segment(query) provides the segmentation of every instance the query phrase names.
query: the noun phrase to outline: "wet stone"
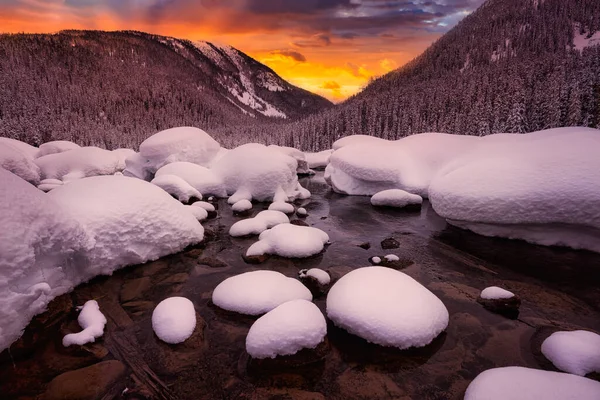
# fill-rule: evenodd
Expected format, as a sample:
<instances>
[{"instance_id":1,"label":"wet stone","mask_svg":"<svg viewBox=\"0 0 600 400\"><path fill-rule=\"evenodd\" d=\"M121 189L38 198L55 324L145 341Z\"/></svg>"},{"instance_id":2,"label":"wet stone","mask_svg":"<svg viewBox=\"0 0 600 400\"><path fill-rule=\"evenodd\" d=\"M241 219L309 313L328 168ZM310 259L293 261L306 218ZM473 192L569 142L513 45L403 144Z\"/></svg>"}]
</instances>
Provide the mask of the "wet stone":
<instances>
[{"instance_id":1,"label":"wet stone","mask_svg":"<svg viewBox=\"0 0 600 400\"><path fill-rule=\"evenodd\" d=\"M169 276L165 279L160 282L159 284L163 285L164 284L175 284L182 283L186 282L189 278L189 274L185 273L178 273Z\"/></svg>"},{"instance_id":2,"label":"wet stone","mask_svg":"<svg viewBox=\"0 0 600 400\"><path fill-rule=\"evenodd\" d=\"M505 316L509 318L514 319L518 318L519 312L519 308L521 304L521 299L516 295L510 298L504 299L484 299L480 297L477 298L477 302L483 305L483 307L492 312Z\"/></svg>"},{"instance_id":3,"label":"wet stone","mask_svg":"<svg viewBox=\"0 0 600 400\"><path fill-rule=\"evenodd\" d=\"M371 246L370 242L366 242L362 243L357 245L357 246L363 249L367 250L371 248Z\"/></svg>"},{"instance_id":4,"label":"wet stone","mask_svg":"<svg viewBox=\"0 0 600 400\"><path fill-rule=\"evenodd\" d=\"M130 280L123 284L120 294L120 298L122 302L127 302L142 297L144 293L151 287L151 281L149 277L142 277L134 280Z\"/></svg>"},{"instance_id":5,"label":"wet stone","mask_svg":"<svg viewBox=\"0 0 600 400\"><path fill-rule=\"evenodd\" d=\"M310 226L309 224L304 221L299 219L294 219L296 220L291 220L290 223L294 225L300 226L304 226L306 227Z\"/></svg>"},{"instance_id":6,"label":"wet stone","mask_svg":"<svg viewBox=\"0 0 600 400\"><path fill-rule=\"evenodd\" d=\"M274 358L255 359L247 355L248 359L247 365L248 371L251 375L259 373L261 371L277 371L295 368L314 364L323 361L329 352L330 346L326 336L325 340L319 344L315 349L303 349L292 355L282 356L278 356Z\"/></svg>"},{"instance_id":7,"label":"wet stone","mask_svg":"<svg viewBox=\"0 0 600 400\"><path fill-rule=\"evenodd\" d=\"M249 264L259 264L263 263L269 259L269 255L257 255L249 256L244 253L243 255L242 253L242 257L245 262Z\"/></svg>"},{"instance_id":8,"label":"wet stone","mask_svg":"<svg viewBox=\"0 0 600 400\"><path fill-rule=\"evenodd\" d=\"M381 242L381 248L385 250L390 249L396 249L400 247L400 243L395 239L390 237L385 239Z\"/></svg>"}]
</instances>

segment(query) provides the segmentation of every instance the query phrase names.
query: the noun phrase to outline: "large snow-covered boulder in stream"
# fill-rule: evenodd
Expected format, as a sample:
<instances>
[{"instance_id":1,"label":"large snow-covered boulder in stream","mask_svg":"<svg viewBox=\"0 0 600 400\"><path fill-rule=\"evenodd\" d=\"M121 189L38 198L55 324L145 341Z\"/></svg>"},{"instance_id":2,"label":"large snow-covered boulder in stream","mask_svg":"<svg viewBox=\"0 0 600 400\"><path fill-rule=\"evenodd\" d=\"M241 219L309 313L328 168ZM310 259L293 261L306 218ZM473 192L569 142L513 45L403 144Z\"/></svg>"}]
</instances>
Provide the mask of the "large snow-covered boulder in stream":
<instances>
[{"instance_id":1,"label":"large snow-covered boulder in stream","mask_svg":"<svg viewBox=\"0 0 600 400\"><path fill-rule=\"evenodd\" d=\"M334 150L325 150L318 152L314 153L306 152L304 154L309 167L310 168L325 168L329 163L330 157Z\"/></svg>"},{"instance_id":2,"label":"large snow-covered boulder in stream","mask_svg":"<svg viewBox=\"0 0 600 400\"><path fill-rule=\"evenodd\" d=\"M59 153L79 148L81 147L79 145L70 141L61 140L59 141L52 141L44 143L39 147L39 151L36 157L37 158L51 154Z\"/></svg>"},{"instance_id":3,"label":"large snow-covered boulder in stream","mask_svg":"<svg viewBox=\"0 0 600 400\"><path fill-rule=\"evenodd\" d=\"M296 159L274 149L260 144L250 143L228 151L224 156L212 165L211 170L223 180L227 194L232 196L231 204L244 199L249 200L264 201L273 200L276 194L282 192L290 199L303 197L306 190L301 188L298 182L296 171L298 165Z\"/></svg>"},{"instance_id":4,"label":"large snow-covered boulder in stream","mask_svg":"<svg viewBox=\"0 0 600 400\"><path fill-rule=\"evenodd\" d=\"M182 250L189 245L198 243L203 240L204 229L190 211L183 205L157 186L142 180L121 176L98 176L75 181L52 190L47 196L64 208L68 214L82 225L95 241L95 246L87 254L88 268L80 268L81 280L84 281L100 274L110 274L120 267L147 262Z\"/></svg>"},{"instance_id":5,"label":"large snow-covered boulder in stream","mask_svg":"<svg viewBox=\"0 0 600 400\"><path fill-rule=\"evenodd\" d=\"M179 177L185 181L205 197L212 196L222 197L222 198L227 196L225 185L222 179L210 169L203 166L188 162L173 162L162 167L157 171L155 176L158 177L165 175L174 175Z\"/></svg>"},{"instance_id":6,"label":"large snow-covered boulder in stream","mask_svg":"<svg viewBox=\"0 0 600 400\"><path fill-rule=\"evenodd\" d=\"M464 400L530 400L534 399L555 400L596 400L600 398L600 382L574 375L559 372L539 370L521 367L504 367L490 369L479 374L468 387L465 394Z\"/></svg>"},{"instance_id":7,"label":"large snow-covered boulder in stream","mask_svg":"<svg viewBox=\"0 0 600 400\"><path fill-rule=\"evenodd\" d=\"M19 147L15 146L8 141L0 141L0 167L11 172L34 185L38 185L40 182L40 169L34 162L32 157L20 150Z\"/></svg>"},{"instance_id":8,"label":"large snow-covered boulder in stream","mask_svg":"<svg viewBox=\"0 0 600 400\"><path fill-rule=\"evenodd\" d=\"M594 332L582 330L564 331L555 332L543 341L541 346L541 350L545 357L551 361L553 365L562 371L577 375L583 376L595 372L600 373L600 335Z\"/></svg>"},{"instance_id":9,"label":"large snow-covered boulder in stream","mask_svg":"<svg viewBox=\"0 0 600 400\"><path fill-rule=\"evenodd\" d=\"M440 299L411 277L401 272L385 267L367 267L354 270L344 276L333 285L327 296L327 316L339 327L372 343L403 349L426 346L445 330L449 321L449 313Z\"/></svg>"},{"instance_id":10,"label":"large snow-covered boulder in stream","mask_svg":"<svg viewBox=\"0 0 600 400\"><path fill-rule=\"evenodd\" d=\"M33 316L45 310L48 303L55 297L72 289L85 252L93 247L94 242L83 228L67 211L52 200L49 196L15 175L0 168L0 248L0 352L21 336L23 330Z\"/></svg>"},{"instance_id":11,"label":"large snow-covered boulder in stream","mask_svg":"<svg viewBox=\"0 0 600 400\"><path fill-rule=\"evenodd\" d=\"M155 173L158 169L167 164L175 162L184 161L204 166L209 166L214 157L218 154L221 146L207 133L200 129L192 127L179 127L169 129L156 133L140 144L140 156L147 161L147 167L151 173Z\"/></svg>"},{"instance_id":12,"label":"large snow-covered boulder in stream","mask_svg":"<svg viewBox=\"0 0 600 400\"><path fill-rule=\"evenodd\" d=\"M65 181L69 181L97 175L112 175L120 170L121 160L118 154L114 152L96 147L82 147L64 152L46 155L35 160L41 171L42 179L57 179Z\"/></svg>"}]
</instances>

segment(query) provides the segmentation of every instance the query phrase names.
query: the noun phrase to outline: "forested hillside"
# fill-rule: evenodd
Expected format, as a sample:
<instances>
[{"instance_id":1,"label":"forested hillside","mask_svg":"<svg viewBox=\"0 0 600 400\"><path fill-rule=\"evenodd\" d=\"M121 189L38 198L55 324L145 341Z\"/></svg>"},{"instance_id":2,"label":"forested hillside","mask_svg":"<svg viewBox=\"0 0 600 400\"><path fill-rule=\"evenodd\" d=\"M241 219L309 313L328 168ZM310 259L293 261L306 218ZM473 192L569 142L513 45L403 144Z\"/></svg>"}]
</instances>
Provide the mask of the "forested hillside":
<instances>
[{"instance_id":1,"label":"forested hillside","mask_svg":"<svg viewBox=\"0 0 600 400\"><path fill-rule=\"evenodd\" d=\"M484 135L501 132L525 132L561 126L577 126L600 127L600 0L491 0L465 19L411 63L372 82L364 91L337 107L284 127L270 127L273 131L285 136L288 144L307 149L327 148L339 137L352 134L367 134L387 138L396 138L416 133L434 131L470 135Z\"/></svg>"},{"instance_id":2,"label":"forested hillside","mask_svg":"<svg viewBox=\"0 0 600 400\"><path fill-rule=\"evenodd\" d=\"M194 43L184 40L133 32L65 31L54 35L17 34L0 36L0 135L25 141L35 145L51 140L66 139L85 145L98 145L104 147L135 147L143 140L157 131L175 126L190 125L210 131L223 126L250 126L274 120L278 125L332 106L328 100L287 83L269 68L230 46L219 46L205 42ZM252 138L225 135L219 138L223 144L235 144Z\"/></svg>"}]
</instances>

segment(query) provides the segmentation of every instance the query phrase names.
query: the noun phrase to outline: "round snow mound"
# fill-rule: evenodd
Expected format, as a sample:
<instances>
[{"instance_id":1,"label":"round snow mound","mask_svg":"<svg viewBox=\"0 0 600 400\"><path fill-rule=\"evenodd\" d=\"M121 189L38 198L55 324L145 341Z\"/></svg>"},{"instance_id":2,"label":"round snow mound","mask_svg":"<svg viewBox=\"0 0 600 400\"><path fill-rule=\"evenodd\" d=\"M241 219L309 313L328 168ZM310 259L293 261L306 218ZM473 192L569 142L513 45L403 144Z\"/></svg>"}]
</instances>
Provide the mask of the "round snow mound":
<instances>
[{"instance_id":1,"label":"round snow mound","mask_svg":"<svg viewBox=\"0 0 600 400\"><path fill-rule=\"evenodd\" d=\"M440 299L408 275L386 267L367 267L354 270L343 277L332 286L327 298L327 315L337 326L345 329L349 332L376 344L404 349L424 346L432 342L447 327L449 319L448 311Z\"/></svg>"},{"instance_id":2,"label":"round snow mound","mask_svg":"<svg viewBox=\"0 0 600 400\"><path fill-rule=\"evenodd\" d=\"M160 302L153 311L152 318L152 327L158 338L167 343L172 344L182 343L192 335L196 326L196 315L194 306L192 302L186 298L180 297L170 297Z\"/></svg>"},{"instance_id":3,"label":"round snow mound","mask_svg":"<svg viewBox=\"0 0 600 400\"><path fill-rule=\"evenodd\" d=\"M600 399L600 382L578 376L557 372L531 369L522 367L506 367L487 370L477 376L467 389L464 400L531 400L535 399L552 400L595 400Z\"/></svg>"},{"instance_id":4,"label":"round snow mound","mask_svg":"<svg viewBox=\"0 0 600 400\"><path fill-rule=\"evenodd\" d=\"M260 270L245 273L228 278L219 284L213 292L212 299L213 303L223 309L249 315L259 315L265 313L286 302L297 299L312 300L312 294L302 283L295 279L289 278L282 274L274 271Z\"/></svg>"},{"instance_id":5,"label":"round snow mound","mask_svg":"<svg viewBox=\"0 0 600 400\"><path fill-rule=\"evenodd\" d=\"M331 278L329 274L325 271L321 269L317 268L313 268L309 269L306 269L299 271L299 277L302 278L307 277L311 277L315 279L322 285L327 285L331 282Z\"/></svg>"},{"instance_id":6,"label":"round snow mound","mask_svg":"<svg viewBox=\"0 0 600 400\"><path fill-rule=\"evenodd\" d=\"M371 197L371 203L373 206L388 207L393 207L402 208L411 205L418 205L422 204L423 200L421 196L410 193L400 189L391 189L379 192L375 194Z\"/></svg>"},{"instance_id":7,"label":"round snow mound","mask_svg":"<svg viewBox=\"0 0 600 400\"><path fill-rule=\"evenodd\" d=\"M558 369L575 375L584 376L592 372L600 372L600 335L592 332L581 330L566 332L556 332L551 335L542 343L541 350L545 357L549 359Z\"/></svg>"},{"instance_id":8,"label":"round snow mound","mask_svg":"<svg viewBox=\"0 0 600 400\"><path fill-rule=\"evenodd\" d=\"M490 300L503 299L507 299L515 297L514 293L496 286L492 286L484 289L479 296L483 299Z\"/></svg>"},{"instance_id":9,"label":"round snow mound","mask_svg":"<svg viewBox=\"0 0 600 400\"><path fill-rule=\"evenodd\" d=\"M246 339L246 349L249 355L257 359L273 358L277 356L292 355L305 348L315 348L324 340L327 330L325 318L316 305L309 301L303 299L299 299L284 303L261 317L251 326Z\"/></svg>"},{"instance_id":10,"label":"round snow mound","mask_svg":"<svg viewBox=\"0 0 600 400\"><path fill-rule=\"evenodd\" d=\"M323 231L317 228L300 226L289 224L279 224L272 228L261 233L259 237L259 241L253 244L247 251L246 255L251 256L271 254L289 258L305 258L319 253L324 249L324 245L329 241L329 236Z\"/></svg>"}]
</instances>

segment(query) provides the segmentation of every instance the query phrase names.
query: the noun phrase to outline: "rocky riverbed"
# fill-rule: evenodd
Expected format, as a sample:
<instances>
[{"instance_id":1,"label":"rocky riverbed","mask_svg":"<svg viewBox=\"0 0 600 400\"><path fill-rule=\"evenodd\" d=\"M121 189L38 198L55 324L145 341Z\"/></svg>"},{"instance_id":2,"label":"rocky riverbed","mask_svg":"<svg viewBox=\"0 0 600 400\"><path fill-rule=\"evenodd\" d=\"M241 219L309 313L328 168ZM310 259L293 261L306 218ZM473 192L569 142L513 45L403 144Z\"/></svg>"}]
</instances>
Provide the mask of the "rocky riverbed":
<instances>
[{"instance_id":1,"label":"rocky riverbed","mask_svg":"<svg viewBox=\"0 0 600 400\"><path fill-rule=\"evenodd\" d=\"M554 370L540 352L541 342L555 330L585 329L600 332L600 254L536 246L522 242L487 238L447 226L426 201L419 212L373 208L366 197L346 197L331 192L320 174L301 180L314 196L299 203L309 212L304 222L328 232L332 243L321 255L300 261L271 257L259 265L245 263L241 256L256 238L233 239L226 232L237 219L225 201L219 201L218 217L204 223L208 234L204 245L153 262L120 270L111 277L100 277L53 301L48 311L34 319L21 339L0 355L0 391L2 399L426 399L461 399L469 382L483 370L501 366L522 366ZM335 281L352 269L370 265L370 257L397 254L401 260L389 267L400 269L422 283L444 302L450 313L449 329L424 349L401 351L372 345L329 324L327 342L315 352L266 363L253 361L245 352L245 337L255 318L225 312L211 304L211 292L222 279L247 271L269 268L294 278L301 269L317 267L327 270ZM166 345L154 335L150 319L154 307L168 296L186 296L196 305L198 323L194 335L181 345ZM76 306L95 298L109 321L104 336L94 344L64 348L60 342L65 334L78 331ZM485 310L477 301L481 289L491 285L503 287L518 295L522 302L519 313L511 318ZM325 295L314 299L318 307L325 312ZM252 213L262 210L263 205L258 203Z\"/></svg>"}]
</instances>

